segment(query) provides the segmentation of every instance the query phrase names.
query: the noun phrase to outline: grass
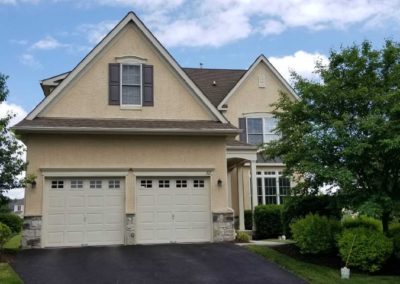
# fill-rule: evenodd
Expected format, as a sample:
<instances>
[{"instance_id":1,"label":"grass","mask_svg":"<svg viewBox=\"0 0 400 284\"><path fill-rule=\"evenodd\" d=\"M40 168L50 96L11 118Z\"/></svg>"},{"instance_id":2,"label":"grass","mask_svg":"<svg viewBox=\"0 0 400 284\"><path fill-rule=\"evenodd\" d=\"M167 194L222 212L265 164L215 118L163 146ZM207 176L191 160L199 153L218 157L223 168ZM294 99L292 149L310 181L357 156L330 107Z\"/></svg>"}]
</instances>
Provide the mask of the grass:
<instances>
[{"instance_id":1,"label":"grass","mask_svg":"<svg viewBox=\"0 0 400 284\"><path fill-rule=\"evenodd\" d=\"M264 239L266 240L262 240L265 241L274 242L284 244L291 244L296 243L292 240L288 239L285 240L281 239Z\"/></svg>"},{"instance_id":2,"label":"grass","mask_svg":"<svg viewBox=\"0 0 400 284\"><path fill-rule=\"evenodd\" d=\"M19 277L14 271L9 264L5 263L0 263L0 283L9 284L21 284L23 283L21 279Z\"/></svg>"},{"instance_id":3,"label":"grass","mask_svg":"<svg viewBox=\"0 0 400 284\"><path fill-rule=\"evenodd\" d=\"M388 284L400 283L400 276L374 276L363 274L351 274L351 278L347 280L342 280L340 277L340 273L339 269L333 269L328 267L302 262L294 259L288 256L282 254L274 250L264 246L249 245L245 247L255 253L267 259L268 260L277 264L283 268L294 273L308 282L318 284L350 283L355 284L383 283Z\"/></svg>"},{"instance_id":4,"label":"grass","mask_svg":"<svg viewBox=\"0 0 400 284\"><path fill-rule=\"evenodd\" d=\"M3 247L6 252L16 252L20 250L21 240L22 236L21 233L19 233L11 238Z\"/></svg>"}]
</instances>

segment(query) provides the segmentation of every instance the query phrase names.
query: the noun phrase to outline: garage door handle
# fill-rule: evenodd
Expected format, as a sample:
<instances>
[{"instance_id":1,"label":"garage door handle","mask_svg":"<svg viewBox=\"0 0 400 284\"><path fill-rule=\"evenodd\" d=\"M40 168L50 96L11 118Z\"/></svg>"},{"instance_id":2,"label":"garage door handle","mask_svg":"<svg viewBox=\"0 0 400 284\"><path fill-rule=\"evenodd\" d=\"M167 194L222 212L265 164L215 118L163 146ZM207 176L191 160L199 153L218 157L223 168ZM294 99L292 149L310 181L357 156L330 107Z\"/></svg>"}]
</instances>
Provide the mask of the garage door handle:
<instances>
[{"instance_id":1,"label":"garage door handle","mask_svg":"<svg viewBox=\"0 0 400 284\"><path fill-rule=\"evenodd\" d=\"M176 215L172 214L172 218L174 221L175 216Z\"/></svg>"}]
</instances>

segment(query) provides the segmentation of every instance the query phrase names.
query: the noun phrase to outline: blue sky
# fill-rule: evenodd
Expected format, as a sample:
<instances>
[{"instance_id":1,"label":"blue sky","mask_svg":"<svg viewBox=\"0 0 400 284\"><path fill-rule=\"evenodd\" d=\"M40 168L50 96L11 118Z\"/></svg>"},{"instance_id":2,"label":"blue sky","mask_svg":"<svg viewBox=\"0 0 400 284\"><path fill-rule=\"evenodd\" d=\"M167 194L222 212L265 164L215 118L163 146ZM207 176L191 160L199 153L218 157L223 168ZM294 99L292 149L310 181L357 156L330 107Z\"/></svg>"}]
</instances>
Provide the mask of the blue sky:
<instances>
[{"instance_id":1,"label":"blue sky","mask_svg":"<svg viewBox=\"0 0 400 284\"><path fill-rule=\"evenodd\" d=\"M262 53L266 55L284 76L288 76L288 69L293 69L306 76L310 76L316 57L320 57L325 60L330 49L334 49L367 39L377 47L381 47L385 39L399 40L400 1L369 1L365 0L339 1L289 0L285 1L219 0L188 1L182 0L155 0L151 1L137 0L88 0L84 1L60 0L0 0L0 29L1 33L0 72L10 76L8 83L10 94L7 104L3 104L1 112L10 108L22 116L33 108L43 97L38 80L72 69L116 22L120 20L129 10L133 10L156 35L183 67L197 67L201 61L207 68L247 68L258 55Z\"/></svg>"}]
</instances>

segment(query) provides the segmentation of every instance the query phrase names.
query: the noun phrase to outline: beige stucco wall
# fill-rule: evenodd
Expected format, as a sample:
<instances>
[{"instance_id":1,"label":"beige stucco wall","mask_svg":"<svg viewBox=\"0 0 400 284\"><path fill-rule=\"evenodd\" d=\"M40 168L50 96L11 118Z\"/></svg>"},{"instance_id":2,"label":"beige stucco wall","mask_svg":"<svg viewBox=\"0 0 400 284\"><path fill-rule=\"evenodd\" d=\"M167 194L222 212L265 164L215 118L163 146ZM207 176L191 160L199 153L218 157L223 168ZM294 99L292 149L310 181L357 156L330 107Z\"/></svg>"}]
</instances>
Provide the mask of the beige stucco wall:
<instances>
[{"instance_id":1,"label":"beige stucco wall","mask_svg":"<svg viewBox=\"0 0 400 284\"><path fill-rule=\"evenodd\" d=\"M55 100L40 116L53 117L117 118L146 119L182 119L193 120L214 119L209 112L188 89L182 79L178 78L172 69L134 24L130 22L96 58L81 73ZM118 106L108 106L108 63L116 63L116 57L133 56L147 59L146 64L154 65L154 106L132 110L122 109Z\"/></svg>"},{"instance_id":2,"label":"beige stucco wall","mask_svg":"<svg viewBox=\"0 0 400 284\"><path fill-rule=\"evenodd\" d=\"M213 169L211 176L211 207L214 212L226 212L228 206L226 157L225 152L225 137L147 136L90 135L68 135L43 135L31 135L24 139L28 149L27 158L29 163L27 173L37 175L37 186L33 189L26 189L25 202L25 216L42 216L43 180L41 169L45 168L63 168L93 170L120 168L133 169L133 173L128 175L126 193L126 213L135 213L135 183L133 175L137 169L163 169L167 170L176 169ZM218 187L217 183L218 179L222 179L222 186Z\"/></svg>"},{"instance_id":3,"label":"beige stucco wall","mask_svg":"<svg viewBox=\"0 0 400 284\"><path fill-rule=\"evenodd\" d=\"M233 125L238 126L238 118L259 113L271 113L274 108L270 106L272 103L277 102L281 91L289 93L287 89L271 71L264 62L260 62L253 70L232 96L227 100L228 109L223 113L226 117ZM258 83L259 75L265 76L266 86L265 88L260 88Z\"/></svg>"}]
</instances>

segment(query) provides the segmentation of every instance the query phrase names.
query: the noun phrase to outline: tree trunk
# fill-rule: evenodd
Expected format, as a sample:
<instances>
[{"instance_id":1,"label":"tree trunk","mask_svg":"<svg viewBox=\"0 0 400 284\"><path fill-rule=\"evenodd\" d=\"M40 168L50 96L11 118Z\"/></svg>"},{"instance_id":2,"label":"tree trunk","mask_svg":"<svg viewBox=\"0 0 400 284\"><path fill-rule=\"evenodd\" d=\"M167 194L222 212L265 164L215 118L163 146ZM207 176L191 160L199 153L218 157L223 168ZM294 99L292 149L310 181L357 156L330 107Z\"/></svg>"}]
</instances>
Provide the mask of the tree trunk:
<instances>
[{"instance_id":1,"label":"tree trunk","mask_svg":"<svg viewBox=\"0 0 400 284\"><path fill-rule=\"evenodd\" d=\"M382 215L381 222L382 220L382 226L384 234L387 235L389 228L389 224L391 212L386 210L385 210Z\"/></svg>"}]
</instances>

